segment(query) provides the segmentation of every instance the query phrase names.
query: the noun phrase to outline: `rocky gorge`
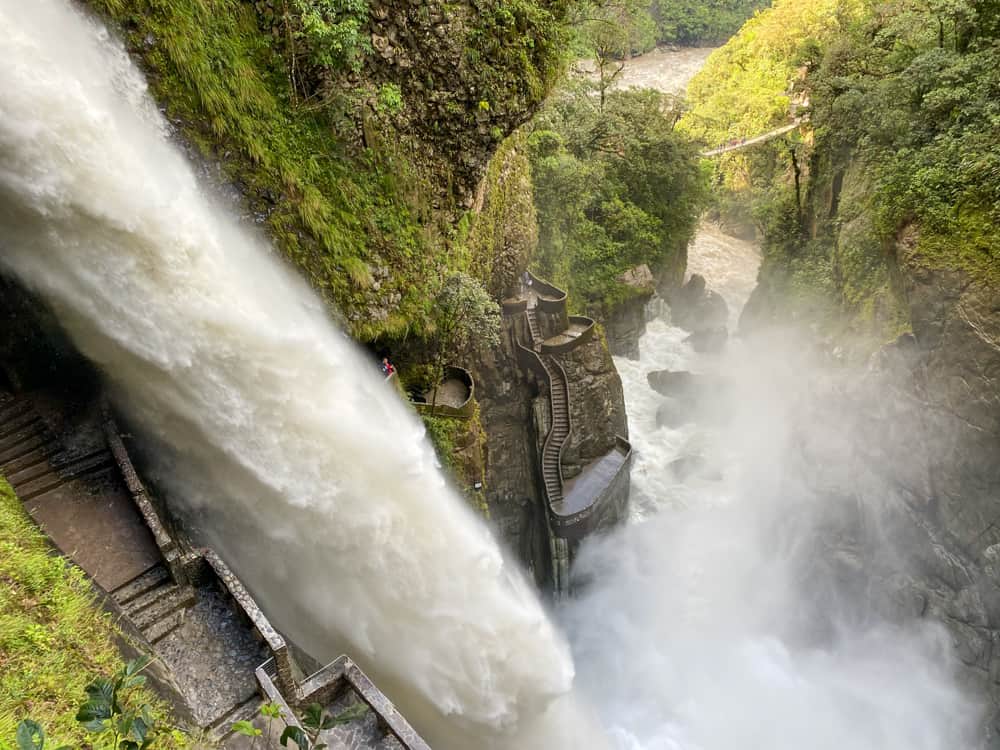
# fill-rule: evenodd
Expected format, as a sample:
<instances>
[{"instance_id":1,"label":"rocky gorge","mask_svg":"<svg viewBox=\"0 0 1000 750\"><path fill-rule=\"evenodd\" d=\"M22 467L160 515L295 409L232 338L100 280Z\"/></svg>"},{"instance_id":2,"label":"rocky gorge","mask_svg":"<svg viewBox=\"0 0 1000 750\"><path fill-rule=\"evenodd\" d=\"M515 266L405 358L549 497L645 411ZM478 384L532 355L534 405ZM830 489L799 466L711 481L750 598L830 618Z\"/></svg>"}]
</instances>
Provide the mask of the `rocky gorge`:
<instances>
[{"instance_id":1,"label":"rocky gorge","mask_svg":"<svg viewBox=\"0 0 1000 750\"><path fill-rule=\"evenodd\" d=\"M978 257L942 264L940 238L915 219L880 235L863 151L829 135L842 77L823 78L843 57L780 79L817 110L782 139L708 163L684 130L687 107L650 92L554 89L574 8L562 3L344 3L334 15L294 16L309 3L93 0L101 19L69 14L66 54L43 44L45 23L64 13L58 0L44 0L15 41L45 74L29 87L23 65L2 66L14 104L0 111L0 146L12 170L0 171L0 357L0 390L30 399L52 388L89 415L106 394L128 422L108 432L137 450L125 484L156 496L156 511L187 534L188 568L217 565L249 620L246 663L261 657L254 628L274 655L255 683L244 668L237 705L209 721L214 732L260 698L303 702L310 690L332 704L357 695L379 712L370 742L426 747L389 699L436 748L873 748L899 750L1000 746L1000 532L997 528L1000 342L997 287ZM661 50L628 62L621 79L679 93L709 52ZM761 244L736 238L698 217L712 172L715 216L756 216ZM33 169L52 190L20 190L20 171ZM791 2L755 18L733 49ZM75 121L71 112L91 112L76 129L34 125ZM753 183L750 197L729 191L740 176ZM0 433L19 441L24 424L11 422ZM377 359L393 362L379 380Z\"/></svg>"}]
</instances>

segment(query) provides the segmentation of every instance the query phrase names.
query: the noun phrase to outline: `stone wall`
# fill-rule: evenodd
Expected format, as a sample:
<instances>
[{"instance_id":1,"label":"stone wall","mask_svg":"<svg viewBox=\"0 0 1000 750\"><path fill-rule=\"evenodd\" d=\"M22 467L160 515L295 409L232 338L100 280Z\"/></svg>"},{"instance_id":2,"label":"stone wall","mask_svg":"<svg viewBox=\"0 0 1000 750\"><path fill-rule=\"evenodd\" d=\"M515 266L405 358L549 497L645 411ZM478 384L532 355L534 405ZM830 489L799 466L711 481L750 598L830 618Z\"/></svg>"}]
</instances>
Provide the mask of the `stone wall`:
<instances>
[{"instance_id":1,"label":"stone wall","mask_svg":"<svg viewBox=\"0 0 1000 750\"><path fill-rule=\"evenodd\" d=\"M563 473L566 480L578 474L585 464L603 456L615 447L618 436L629 437L622 383L608 349L603 331L599 331L599 335L570 352L559 356L570 383L570 402L573 431L563 454Z\"/></svg>"},{"instance_id":2,"label":"stone wall","mask_svg":"<svg viewBox=\"0 0 1000 750\"><path fill-rule=\"evenodd\" d=\"M486 469L485 496L491 520L503 542L533 575L538 586L545 586L550 579L547 525L538 462L537 439L532 412L537 395L518 368L510 331L524 316L504 317L505 330L500 348L486 354L477 364L474 373L478 386L481 419L486 432Z\"/></svg>"},{"instance_id":3,"label":"stone wall","mask_svg":"<svg viewBox=\"0 0 1000 750\"><path fill-rule=\"evenodd\" d=\"M805 481L832 512L817 533L814 570L804 577L804 586L853 607L856 618L879 617L898 622L928 618L944 625L965 668L960 678L974 693L987 699L989 719L984 727L984 746L1000 748L1000 415L1000 289L959 270L936 268L918 253L915 231L902 232L894 249L913 329L874 354L861 378L851 370L836 377L836 386L814 405L813 423L838 426L836 441L814 442L805 428L801 439Z\"/></svg>"}]
</instances>

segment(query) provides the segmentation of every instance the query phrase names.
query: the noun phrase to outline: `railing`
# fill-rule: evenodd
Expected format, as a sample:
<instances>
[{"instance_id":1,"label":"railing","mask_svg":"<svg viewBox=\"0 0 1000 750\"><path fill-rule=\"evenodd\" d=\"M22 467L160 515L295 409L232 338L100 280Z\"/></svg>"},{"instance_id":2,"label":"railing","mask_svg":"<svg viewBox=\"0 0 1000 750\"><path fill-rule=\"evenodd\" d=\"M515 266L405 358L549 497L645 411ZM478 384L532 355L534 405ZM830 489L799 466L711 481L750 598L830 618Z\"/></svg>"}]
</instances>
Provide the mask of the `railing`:
<instances>
[{"instance_id":1,"label":"railing","mask_svg":"<svg viewBox=\"0 0 1000 750\"><path fill-rule=\"evenodd\" d=\"M316 703L322 706L329 705L349 686L376 715L381 727L399 741L405 750L431 750L426 743L398 711L395 706L374 684L360 668L347 655L343 655L305 679L295 690L293 700L294 705L303 706ZM270 663L266 662L257 671L258 680L267 694L266 681L270 681L274 668L268 669Z\"/></svg>"},{"instance_id":2,"label":"railing","mask_svg":"<svg viewBox=\"0 0 1000 750\"><path fill-rule=\"evenodd\" d=\"M466 369L454 366L448 366L445 371L445 377L442 381L450 379L460 380L468 389L468 396L462 404L456 407L438 402L435 406L426 402L413 402L415 409L420 413L428 414L432 413L436 416L441 416L468 419L474 415L476 406L475 399L475 382L470 372Z\"/></svg>"},{"instance_id":3,"label":"railing","mask_svg":"<svg viewBox=\"0 0 1000 750\"><path fill-rule=\"evenodd\" d=\"M207 548L200 550L198 554L184 553L182 546L170 533L154 507L129 455L109 406L103 403L105 437L128 490L153 536L174 581L179 584L192 583L192 569L197 569L203 560L272 654L279 683L283 689L295 687L290 658L286 641L273 627L239 579L215 551Z\"/></svg>"},{"instance_id":4,"label":"railing","mask_svg":"<svg viewBox=\"0 0 1000 750\"><path fill-rule=\"evenodd\" d=\"M632 447L629 441L621 436L616 436L614 449L624 458L613 475L594 500L585 508L576 513L564 515L554 512L550 514L553 528L560 537L573 541L580 539L600 526L610 512L614 512L616 516L622 515L625 507L617 508L610 507L608 503L618 498L623 506L627 503L628 492L621 485L628 476L632 458Z\"/></svg>"},{"instance_id":5,"label":"railing","mask_svg":"<svg viewBox=\"0 0 1000 750\"><path fill-rule=\"evenodd\" d=\"M566 407L567 432L558 448L557 461L560 485L560 496L565 483L563 476L563 457L566 446L569 444L573 429L568 378L562 365L555 358L549 358L549 363L555 366L558 371L562 381L563 393ZM553 438L554 432L554 425L550 429L543 452L547 451L549 442ZM555 410L552 405L551 392L551 375L550 377L550 406L553 422L555 421ZM547 364L543 359L543 365Z\"/></svg>"},{"instance_id":6,"label":"railing","mask_svg":"<svg viewBox=\"0 0 1000 750\"><path fill-rule=\"evenodd\" d=\"M506 316L512 316L517 315L523 312L527 309L527 299L523 298L518 298L516 299L504 299L502 302L502 313Z\"/></svg>"},{"instance_id":7,"label":"railing","mask_svg":"<svg viewBox=\"0 0 1000 750\"><path fill-rule=\"evenodd\" d=\"M288 647L283 637L276 631L242 583L223 560L212 549L204 549L202 553L203 558L247 620L271 652L279 688L284 691L294 691L295 684Z\"/></svg>"},{"instance_id":8,"label":"railing","mask_svg":"<svg viewBox=\"0 0 1000 750\"><path fill-rule=\"evenodd\" d=\"M538 295L538 306L543 312L550 313L560 313L565 310L567 295L566 291L562 290L545 280L537 277L529 272L529 277L532 282L532 287Z\"/></svg>"},{"instance_id":9,"label":"railing","mask_svg":"<svg viewBox=\"0 0 1000 750\"><path fill-rule=\"evenodd\" d=\"M168 531L152 503L144 485L135 469L107 403L102 405L105 439L129 493L152 535L157 546L174 580L179 583L187 582L187 574L181 548Z\"/></svg>"},{"instance_id":10,"label":"railing","mask_svg":"<svg viewBox=\"0 0 1000 750\"><path fill-rule=\"evenodd\" d=\"M569 324L580 326L581 330L575 336L571 336L572 330L568 329L555 337L563 336L568 337L566 341L554 343L542 342L541 348L543 353L550 354L556 354L567 353L592 340L596 324L594 320L588 317L580 316L569 316Z\"/></svg>"}]
</instances>

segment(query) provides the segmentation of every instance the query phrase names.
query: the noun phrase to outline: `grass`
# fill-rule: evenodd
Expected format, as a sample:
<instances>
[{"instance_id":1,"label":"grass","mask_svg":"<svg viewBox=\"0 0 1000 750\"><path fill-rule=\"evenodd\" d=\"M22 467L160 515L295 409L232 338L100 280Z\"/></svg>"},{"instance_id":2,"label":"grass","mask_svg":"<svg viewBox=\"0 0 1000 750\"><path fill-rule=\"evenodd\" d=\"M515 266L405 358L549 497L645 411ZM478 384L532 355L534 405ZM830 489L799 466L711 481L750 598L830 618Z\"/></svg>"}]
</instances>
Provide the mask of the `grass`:
<instances>
[{"instance_id":1,"label":"grass","mask_svg":"<svg viewBox=\"0 0 1000 750\"><path fill-rule=\"evenodd\" d=\"M40 723L50 738L45 744L55 747L64 744L81 745L86 734L75 721L75 711L84 698L84 687L98 674L109 676L121 667L122 659L112 640L116 630L108 615L96 604L93 591L81 570L53 552L42 532L31 521L8 483L0 477L0 748L13 747L16 725L28 717ZM165 712L159 708L158 722L165 720ZM142 697L157 705L149 694Z\"/></svg>"}]
</instances>

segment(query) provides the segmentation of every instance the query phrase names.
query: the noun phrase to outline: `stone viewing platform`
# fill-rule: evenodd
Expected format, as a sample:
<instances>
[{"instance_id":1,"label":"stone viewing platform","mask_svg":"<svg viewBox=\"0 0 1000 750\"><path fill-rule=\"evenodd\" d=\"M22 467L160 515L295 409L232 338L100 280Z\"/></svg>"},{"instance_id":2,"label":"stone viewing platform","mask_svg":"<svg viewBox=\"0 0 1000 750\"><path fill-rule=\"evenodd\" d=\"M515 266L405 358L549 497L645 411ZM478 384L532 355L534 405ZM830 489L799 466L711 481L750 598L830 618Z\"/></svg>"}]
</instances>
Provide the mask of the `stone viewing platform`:
<instances>
[{"instance_id":1,"label":"stone viewing platform","mask_svg":"<svg viewBox=\"0 0 1000 750\"><path fill-rule=\"evenodd\" d=\"M414 407L419 413L445 417L464 419L471 418L476 411L475 392L475 383L470 371L456 366L447 366L445 370L445 377L436 389L432 389L421 396L421 400L412 400Z\"/></svg>"},{"instance_id":2,"label":"stone viewing platform","mask_svg":"<svg viewBox=\"0 0 1000 750\"><path fill-rule=\"evenodd\" d=\"M574 412L579 409L574 378L568 374L566 357L594 340L596 322L587 317L567 315L566 292L529 273L530 284L524 282L502 305L505 316L513 322L510 328L521 369L547 391L549 411L547 428L540 454L540 463L553 549L553 568L557 592L568 592L568 574L573 545L589 534L615 524L625 516L628 496L628 476L632 447L624 437L616 436L610 450L579 468L575 476L569 477L566 464L567 447L574 441Z\"/></svg>"}]
</instances>

